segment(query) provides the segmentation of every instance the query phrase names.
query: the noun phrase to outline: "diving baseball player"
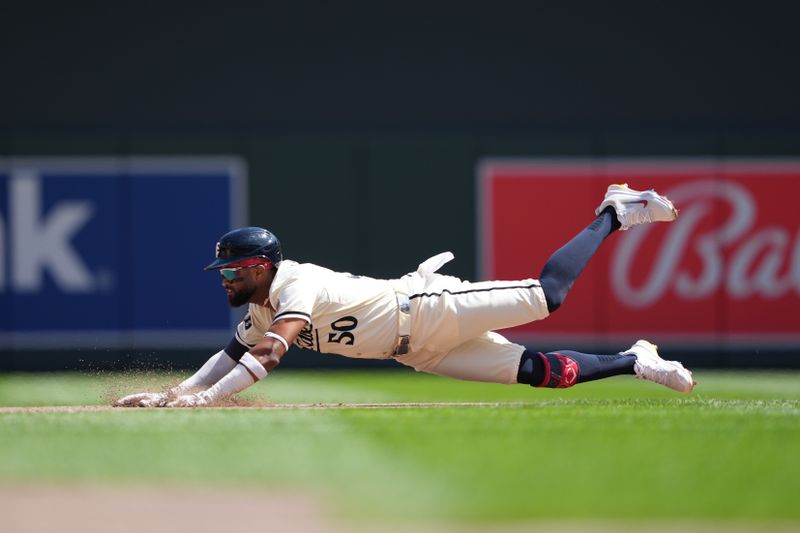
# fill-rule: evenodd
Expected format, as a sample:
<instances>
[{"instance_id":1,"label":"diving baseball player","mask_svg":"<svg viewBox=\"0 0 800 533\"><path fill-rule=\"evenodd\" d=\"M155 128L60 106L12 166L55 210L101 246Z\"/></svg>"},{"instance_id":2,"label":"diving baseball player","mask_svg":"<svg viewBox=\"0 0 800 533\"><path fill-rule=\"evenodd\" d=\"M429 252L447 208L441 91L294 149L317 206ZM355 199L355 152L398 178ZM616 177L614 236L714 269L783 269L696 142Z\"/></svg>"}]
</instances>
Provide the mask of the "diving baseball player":
<instances>
[{"instance_id":1,"label":"diving baseball player","mask_svg":"<svg viewBox=\"0 0 800 533\"><path fill-rule=\"evenodd\" d=\"M560 388L615 375L631 374L688 394L695 384L690 372L678 362L662 360L653 344L641 339L629 349L614 355L596 355L564 350L548 353L532 352L492 331L543 319L558 309L577 277L604 240L617 229L625 230L637 224L674 220L678 214L670 200L654 191L636 191L624 185L611 185L590 225L550 257L537 280L468 282L436 272L454 256L448 251L424 261L416 270L396 280L383 280L337 272L315 265L284 260L278 239L266 229L250 227L234 230L222 236L216 246L216 258L205 270L218 270L231 307L249 304L248 312L227 346L208 360L192 377L164 392L131 394L115 402L116 407L182 407L212 405L249 387L273 371L292 344L307 349L359 358L393 359L416 370L466 380Z\"/></svg>"}]
</instances>

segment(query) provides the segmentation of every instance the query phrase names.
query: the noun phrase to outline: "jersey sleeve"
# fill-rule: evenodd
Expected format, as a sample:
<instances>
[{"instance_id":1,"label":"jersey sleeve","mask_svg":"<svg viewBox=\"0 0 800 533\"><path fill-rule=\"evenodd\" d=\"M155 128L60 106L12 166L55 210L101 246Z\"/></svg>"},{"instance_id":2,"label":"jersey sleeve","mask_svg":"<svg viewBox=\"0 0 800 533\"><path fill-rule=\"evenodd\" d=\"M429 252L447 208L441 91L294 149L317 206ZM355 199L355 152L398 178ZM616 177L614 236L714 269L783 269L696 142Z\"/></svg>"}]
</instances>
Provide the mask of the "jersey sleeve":
<instances>
[{"instance_id":1,"label":"jersey sleeve","mask_svg":"<svg viewBox=\"0 0 800 533\"><path fill-rule=\"evenodd\" d=\"M278 304L273 322L287 318L300 318L311 324L311 318L315 305L318 300L320 288L318 284L312 281L304 282L297 281L289 284L281 290L278 296Z\"/></svg>"},{"instance_id":2,"label":"jersey sleeve","mask_svg":"<svg viewBox=\"0 0 800 533\"><path fill-rule=\"evenodd\" d=\"M248 348L251 348L257 344L261 339L264 334L260 332L254 327L253 320L249 311L242 321L238 324L234 339Z\"/></svg>"}]
</instances>

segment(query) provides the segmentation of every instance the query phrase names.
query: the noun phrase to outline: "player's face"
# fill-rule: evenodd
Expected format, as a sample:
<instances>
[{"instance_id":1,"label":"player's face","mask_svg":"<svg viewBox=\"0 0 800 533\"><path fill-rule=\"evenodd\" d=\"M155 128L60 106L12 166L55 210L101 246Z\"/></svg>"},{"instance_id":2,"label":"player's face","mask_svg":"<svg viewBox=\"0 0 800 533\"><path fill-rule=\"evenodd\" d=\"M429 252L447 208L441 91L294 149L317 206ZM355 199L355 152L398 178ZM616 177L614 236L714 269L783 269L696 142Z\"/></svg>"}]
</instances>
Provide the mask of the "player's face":
<instances>
[{"instance_id":1,"label":"player's face","mask_svg":"<svg viewBox=\"0 0 800 533\"><path fill-rule=\"evenodd\" d=\"M226 292L229 304L233 307L239 307L249 302L255 293L258 287L255 273L259 268L244 268L240 269L225 269L221 272L222 276L222 285Z\"/></svg>"}]
</instances>

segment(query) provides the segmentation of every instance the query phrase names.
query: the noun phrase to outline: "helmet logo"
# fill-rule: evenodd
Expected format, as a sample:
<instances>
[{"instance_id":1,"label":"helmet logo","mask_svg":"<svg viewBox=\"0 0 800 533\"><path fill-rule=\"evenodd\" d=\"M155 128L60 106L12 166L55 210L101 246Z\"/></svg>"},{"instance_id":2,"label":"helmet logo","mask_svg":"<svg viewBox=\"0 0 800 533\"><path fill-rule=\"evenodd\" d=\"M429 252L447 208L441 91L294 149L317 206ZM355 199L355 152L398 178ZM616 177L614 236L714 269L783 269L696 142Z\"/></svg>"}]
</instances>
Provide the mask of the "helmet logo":
<instances>
[{"instance_id":1,"label":"helmet logo","mask_svg":"<svg viewBox=\"0 0 800 533\"><path fill-rule=\"evenodd\" d=\"M221 243L217 242L215 248L215 257L219 258L220 256L220 244Z\"/></svg>"}]
</instances>

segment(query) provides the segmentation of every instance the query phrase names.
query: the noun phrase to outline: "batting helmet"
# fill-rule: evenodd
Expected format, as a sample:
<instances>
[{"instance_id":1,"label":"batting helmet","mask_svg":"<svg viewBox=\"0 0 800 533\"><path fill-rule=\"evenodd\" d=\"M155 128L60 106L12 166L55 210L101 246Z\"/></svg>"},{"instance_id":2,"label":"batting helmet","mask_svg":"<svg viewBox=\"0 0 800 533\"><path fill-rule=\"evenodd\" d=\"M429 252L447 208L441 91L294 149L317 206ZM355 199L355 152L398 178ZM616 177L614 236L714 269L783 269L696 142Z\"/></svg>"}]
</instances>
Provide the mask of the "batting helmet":
<instances>
[{"instance_id":1,"label":"batting helmet","mask_svg":"<svg viewBox=\"0 0 800 533\"><path fill-rule=\"evenodd\" d=\"M203 270L215 270L228 267L232 267L241 262L250 259L264 258L276 266L282 261L283 257L280 243L276 236L266 229L255 227L246 227L233 230L222 236L216 246L216 259Z\"/></svg>"}]
</instances>

